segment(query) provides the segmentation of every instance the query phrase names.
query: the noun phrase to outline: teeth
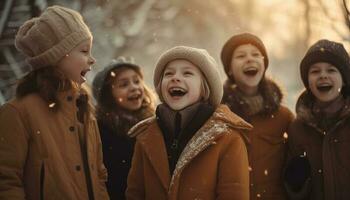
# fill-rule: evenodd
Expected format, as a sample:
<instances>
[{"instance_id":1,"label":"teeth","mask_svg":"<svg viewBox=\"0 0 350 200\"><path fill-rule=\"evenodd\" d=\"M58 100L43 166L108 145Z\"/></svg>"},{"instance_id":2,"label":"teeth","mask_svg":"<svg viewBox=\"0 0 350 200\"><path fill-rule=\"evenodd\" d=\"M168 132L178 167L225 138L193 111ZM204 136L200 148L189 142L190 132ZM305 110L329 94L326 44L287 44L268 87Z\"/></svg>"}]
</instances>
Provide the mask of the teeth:
<instances>
[{"instance_id":1,"label":"teeth","mask_svg":"<svg viewBox=\"0 0 350 200\"><path fill-rule=\"evenodd\" d=\"M182 92L186 92L184 89L176 87L172 88L170 88L170 92L176 92L177 91Z\"/></svg>"}]
</instances>

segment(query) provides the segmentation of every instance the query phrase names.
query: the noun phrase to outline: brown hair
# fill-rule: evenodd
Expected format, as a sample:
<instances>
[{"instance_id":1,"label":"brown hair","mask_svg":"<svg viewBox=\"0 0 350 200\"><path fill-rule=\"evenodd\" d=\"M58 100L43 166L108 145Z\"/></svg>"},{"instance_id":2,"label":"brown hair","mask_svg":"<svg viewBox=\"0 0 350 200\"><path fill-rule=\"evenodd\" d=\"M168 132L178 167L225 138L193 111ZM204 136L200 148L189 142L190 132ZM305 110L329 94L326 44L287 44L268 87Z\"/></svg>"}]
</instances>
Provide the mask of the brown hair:
<instances>
[{"instance_id":1,"label":"brown hair","mask_svg":"<svg viewBox=\"0 0 350 200\"><path fill-rule=\"evenodd\" d=\"M112 86L117 76L124 71L128 69L134 70L141 78L143 81L143 76L141 70L135 67L131 67L125 66L118 67L110 71L109 74L112 72L115 74L113 76L107 75L104 81L103 79L103 84L100 90L100 94L97 100L98 103L96 107L97 113L97 118L107 125L114 129L116 128L114 122L115 117L119 116L126 113L133 115L135 117L135 121L140 121L150 116L154 115L156 98L153 91L142 81L142 83L144 90L145 97L142 103L141 108L135 111L128 111L119 106L113 96L112 91ZM128 127L124 129L132 128Z\"/></svg>"},{"instance_id":2,"label":"brown hair","mask_svg":"<svg viewBox=\"0 0 350 200\"><path fill-rule=\"evenodd\" d=\"M67 91L72 89L78 91L80 90L80 87L75 83L70 80L60 71L56 67L52 66L48 66L31 71L21 79L19 81L17 84L16 93L16 97L20 99L30 94L35 93L39 95L48 105L54 103L54 106L50 107L50 110L57 111L60 107L59 101L57 96L58 92L62 92ZM87 113L91 115L94 113L94 109L90 101L88 99ZM87 93L83 87L82 90L85 93Z\"/></svg>"}]
</instances>

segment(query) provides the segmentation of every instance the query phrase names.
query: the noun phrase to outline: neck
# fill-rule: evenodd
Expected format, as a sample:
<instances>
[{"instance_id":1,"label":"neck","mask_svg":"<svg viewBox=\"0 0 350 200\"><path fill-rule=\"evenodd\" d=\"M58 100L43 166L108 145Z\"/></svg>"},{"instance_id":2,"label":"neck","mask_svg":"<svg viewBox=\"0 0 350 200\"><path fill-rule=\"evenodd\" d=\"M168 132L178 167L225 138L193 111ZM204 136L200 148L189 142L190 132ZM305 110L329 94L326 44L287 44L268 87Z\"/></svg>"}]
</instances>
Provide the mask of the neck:
<instances>
[{"instance_id":1,"label":"neck","mask_svg":"<svg viewBox=\"0 0 350 200\"><path fill-rule=\"evenodd\" d=\"M251 86L242 85L238 85L238 88L243 95L248 96L254 96L258 94L258 86L251 87Z\"/></svg>"}]
</instances>

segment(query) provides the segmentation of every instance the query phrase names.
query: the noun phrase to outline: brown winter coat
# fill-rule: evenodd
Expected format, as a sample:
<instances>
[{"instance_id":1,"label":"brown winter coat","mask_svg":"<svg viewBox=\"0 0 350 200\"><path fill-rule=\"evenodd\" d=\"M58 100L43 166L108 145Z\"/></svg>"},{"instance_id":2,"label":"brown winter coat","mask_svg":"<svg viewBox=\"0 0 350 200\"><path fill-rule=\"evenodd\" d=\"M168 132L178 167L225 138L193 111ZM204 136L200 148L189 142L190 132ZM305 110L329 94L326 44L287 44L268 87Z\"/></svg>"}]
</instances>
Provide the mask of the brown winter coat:
<instances>
[{"instance_id":1,"label":"brown winter coat","mask_svg":"<svg viewBox=\"0 0 350 200\"><path fill-rule=\"evenodd\" d=\"M305 155L310 164L311 170L311 193L310 200L350 200L350 98L345 99L345 104L340 114L337 122L328 130L323 130L317 125L318 123L311 111L311 98L304 92L299 98L296 108L297 114L296 120L291 124L289 142L292 157L294 156Z\"/></svg>"},{"instance_id":2,"label":"brown winter coat","mask_svg":"<svg viewBox=\"0 0 350 200\"><path fill-rule=\"evenodd\" d=\"M286 194L283 187L282 174L284 164L287 154L287 148L286 139L288 135L287 130L290 123L294 117L291 111L281 104L282 97L282 93L278 85L271 80L267 80L263 86L264 90L263 97L264 103L263 101L264 108L261 112L252 116L248 116L244 114L245 103L240 97L236 87L225 85L225 90L223 102L229 105L232 111L239 114L251 124L254 128L248 132L248 137L250 142L248 146L248 150L250 169L250 199L281 200L286 199Z\"/></svg>"},{"instance_id":3,"label":"brown winter coat","mask_svg":"<svg viewBox=\"0 0 350 200\"><path fill-rule=\"evenodd\" d=\"M78 122L77 115L76 99L78 95L71 92L59 93L58 99L61 105L57 112L50 111L48 104L44 102L42 98L35 94L31 94L19 99L11 101L0 108L0 199L19 199L38 200L42 199L59 200L84 200L88 199L88 194L82 158L82 153L79 138L80 133L87 146L87 150L88 166L91 176L92 187L95 200L109 199L105 187L105 182L107 178L107 173L102 161L102 152L98 129L95 118L90 117L85 124L85 133L84 130L84 125Z\"/></svg>"},{"instance_id":4,"label":"brown winter coat","mask_svg":"<svg viewBox=\"0 0 350 200\"><path fill-rule=\"evenodd\" d=\"M155 200L163 200L167 199L172 200L202 199L203 200L216 199L249 200L249 177L247 151L241 133L252 127L237 116L230 112L227 106L221 105L217 109L204 125L200 128L190 140L184 149L178 161L172 177L169 171L168 160L165 145L162 134L154 117L137 125L132 131L138 133L132 164L128 179L128 187L126 193L127 199L132 200L140 199Z\"/></svg>"}]
</instances>

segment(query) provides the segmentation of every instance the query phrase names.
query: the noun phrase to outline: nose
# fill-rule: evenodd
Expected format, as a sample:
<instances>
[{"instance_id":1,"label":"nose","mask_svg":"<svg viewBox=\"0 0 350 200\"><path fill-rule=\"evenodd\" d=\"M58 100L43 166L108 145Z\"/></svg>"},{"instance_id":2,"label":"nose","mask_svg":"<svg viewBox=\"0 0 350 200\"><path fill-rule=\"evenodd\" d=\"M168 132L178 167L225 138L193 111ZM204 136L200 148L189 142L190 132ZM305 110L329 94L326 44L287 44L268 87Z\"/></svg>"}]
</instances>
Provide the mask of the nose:
<instances>
[{"instance_id":1,"label":"nose","mask_svg":"<svg viewBox=\"0 0 350 200\"><path fill-rule=\"evenodd\" d=\"M90 66L91 65L92 65L96 63L96 60L91 54L88 61Z\"/></svg>"},{"instance_id":2,"label":"nose","mask_svg":"<svg viewBox=\"0 0 350 200\"><path fill-rule=\"evenodd\" d=\"M171 81L174 82L180 82L180 78L178 74L177 73L175 74L171 77Z\"/></svg>"},{"instance_id":3,"label":"nose","mask_svg":"<svg viewBox=\"0 0 350 200\"><path fill-rule=\"evenodd\" d=\"M328 73L324 71L321 71L320 76L320 78L324 79L328 78Z\"/></svg>"}]
</instances>

